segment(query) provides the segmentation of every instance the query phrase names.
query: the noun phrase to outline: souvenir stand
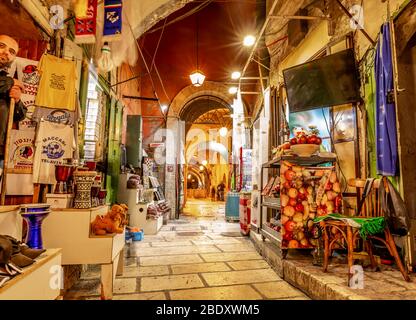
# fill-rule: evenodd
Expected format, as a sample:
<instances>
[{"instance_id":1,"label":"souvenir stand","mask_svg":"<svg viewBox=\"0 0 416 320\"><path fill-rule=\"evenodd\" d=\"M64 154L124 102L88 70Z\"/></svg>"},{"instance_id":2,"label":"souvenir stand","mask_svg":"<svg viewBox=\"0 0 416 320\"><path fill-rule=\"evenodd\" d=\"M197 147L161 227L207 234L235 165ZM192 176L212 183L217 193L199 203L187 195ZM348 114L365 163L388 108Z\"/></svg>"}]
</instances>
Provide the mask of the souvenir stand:
<instances>
[{"instance_id":1,"label":"souvenir stand","mask_svg":"<svg viewBox=\"0 0 416 320\"><path fill-rule=\"evenodd\" d=\"M156 192L158 197L164 193L157 193L157 188L145 188L141 183L140 176L127 173L120 176L118 194L118 201L126 203L128 207L128 211L129 227L134 228L142 229L145 235L156 235L163 225L163 213L160 209L162 205L166 204L166 200L161 198L157 201Z\"/></svg>"},{"instance_id":2,"label":"souvenir stand","mask_svg":"<svg viewBox=\"0 0 416 320\"><path fill-rule=\"evenodd\" d=\"M291 155L282 155L262 165L261 172L261 185L263 185L263 171L268 168L270 179L262 191L260 198L260 230L263 240L268 239L281 250L282 257L286 256L288 249L310 249L315 246L311 242L313 235L313 219L317 216L332 212L340 208L341 202L339 186L333 166L319 166L323 165L331 165L336 161L336 157L323 157L317 156L303 157Z\"/></svg>"}]
</instances>

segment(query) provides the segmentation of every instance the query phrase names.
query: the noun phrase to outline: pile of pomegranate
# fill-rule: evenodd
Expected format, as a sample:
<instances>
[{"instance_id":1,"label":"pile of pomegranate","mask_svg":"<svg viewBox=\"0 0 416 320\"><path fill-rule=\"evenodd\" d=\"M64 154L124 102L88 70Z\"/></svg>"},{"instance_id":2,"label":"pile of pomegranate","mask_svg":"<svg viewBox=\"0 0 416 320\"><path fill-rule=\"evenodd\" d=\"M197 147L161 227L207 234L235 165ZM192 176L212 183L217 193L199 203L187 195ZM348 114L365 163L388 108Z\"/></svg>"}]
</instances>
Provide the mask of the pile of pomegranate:
<instances>
[{"instance_id":1,"label":"pile of pomegranate","mask_svg":"<svg viewBox=\"0 0 416 320\"><path fill-rule=\"evenodd\" d=\"M280 231L282 235L282 247L287 248L308 248L313 246L308 238L313 226L313 220L315 217L341 211L342 200L340 183L338 181L337 176L333 168L306 168L294 165L286 161L281 165L280 178L280 201L282 210L281 219L282 227Z\"/></svg>"}]
</instances>

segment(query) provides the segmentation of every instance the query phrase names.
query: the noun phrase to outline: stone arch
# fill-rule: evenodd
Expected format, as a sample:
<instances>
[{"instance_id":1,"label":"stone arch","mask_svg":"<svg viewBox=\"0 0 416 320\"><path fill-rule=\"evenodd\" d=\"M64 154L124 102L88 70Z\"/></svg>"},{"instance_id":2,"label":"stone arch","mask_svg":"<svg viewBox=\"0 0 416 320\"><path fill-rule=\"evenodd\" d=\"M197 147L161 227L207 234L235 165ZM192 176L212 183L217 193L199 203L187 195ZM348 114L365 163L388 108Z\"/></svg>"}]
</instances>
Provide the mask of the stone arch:
<instances>
[{"instance_id":1,"label":"stone arch","mask_svg":"<svg viewBox=\"0 0 416 320\"><path fill-rule=\"evenodd\" d=\"M226 102L230 107L233 103L233 96L228 93L228 87L221 83L210 81L206 81L201 87L197 87L190 85L182 89L174 98L169 106L168 117L178 117L183 110L182 109L189 105L189 102L199 97L203 96L207 96L216 97Z\"/></svg>"}]
</instances>

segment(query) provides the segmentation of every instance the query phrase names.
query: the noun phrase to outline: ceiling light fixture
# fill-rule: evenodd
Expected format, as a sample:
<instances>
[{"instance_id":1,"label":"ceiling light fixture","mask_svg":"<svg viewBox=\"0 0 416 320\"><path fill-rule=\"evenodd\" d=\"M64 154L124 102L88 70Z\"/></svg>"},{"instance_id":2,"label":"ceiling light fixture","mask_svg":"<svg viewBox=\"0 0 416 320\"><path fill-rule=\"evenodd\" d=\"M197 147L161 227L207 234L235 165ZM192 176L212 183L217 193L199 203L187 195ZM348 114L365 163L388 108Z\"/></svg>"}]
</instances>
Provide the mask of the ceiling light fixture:
<instances>
[{"instance_id":1,"label":"ceiling light fixture","mask_svg":"<svg viewBox=\"0 0 416 320\"><path fill-rule=\"evenodd\" d=\"M164 113L168 110L168 106L166 104L162 104L161 107L162 112Z\"/></svg>"},{"instance_id":2,"label":"ceiling light fixture","mask_svg":"<svg viewBox=\"0 0 416 320\"><path fill-rule=\"evenodd\" d=\"M100 70L100 71L105 72L110 72L114 67L114 63L112 59L111 50L109 46L108 42L105 42L101 50L101 56L98 60L97 63Z\"/></svg>"},{"instance_id":3,"label":"ceiling light fixture","mask_svg":"<svg viewBox=\"0 0 416 320\"><path fill-rule=\"evenodd\" d=\"M238 92L238 88L236 87L230 87L228 91L230 95L231 94L236 94Z\"/></svg>"},{"instance_id":4,"label":"ceiling light fixture","mask_svg":"<svg viewBox=\"0 0 416 320\"><path fill-rule=\"evenodd\" d=\"M244 45L245 46L249 47L254 45L255 44L256 38L255 37L251 35L247 35L244 39L243 43Z\"/></svg>"},{"instance_id":5,"label":"ceiling light fixture","mask_svg":"<svg viewBox=\"0 0 416 320\"><path fill-rule=\"evenodd\" d=\"M226 137L228 133L228 129L225 127L221 127L223 128L220 128L219 132L221 137Z\"/></svg>"},{"instance_id":6,"label":"ceiling light fixture","mask_svg":"<svg viewBox=\"0 0 416 320\"><path fill-rule=\"evenodd\" d=\"M196 15L196 25L197 23L196 30L196 60L197 62L196 67L196 71L193 72L190 76L191 81L192 83L195 87L199 87L203 84L205 79L205 75L199 70L198 44L199 40L199 24L198 15Z\"/></svg>"},{"instance_id":7,"label":"ceiling light fixture","mask_svg":"<svg viewBox=\"0 0 416 320\"><path fill-rule=\"evenodd\" d=\"M231 76L232 79L235 80L239 79L241 77L241 73L238 71L236 71L232 73Z\"/></svg>"}]
</instances>

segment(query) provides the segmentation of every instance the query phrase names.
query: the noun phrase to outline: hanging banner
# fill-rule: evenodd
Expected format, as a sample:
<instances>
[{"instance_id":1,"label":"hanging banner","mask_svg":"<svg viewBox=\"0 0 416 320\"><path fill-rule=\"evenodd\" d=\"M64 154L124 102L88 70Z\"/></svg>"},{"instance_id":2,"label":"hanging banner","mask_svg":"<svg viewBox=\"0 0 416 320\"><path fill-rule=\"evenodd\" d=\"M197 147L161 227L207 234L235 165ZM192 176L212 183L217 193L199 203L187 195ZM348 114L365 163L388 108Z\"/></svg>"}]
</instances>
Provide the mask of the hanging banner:
<instances>
[{"instance_id":1,"label":"hanging banner","mask_svg":"<svg viewBox=\"0 0 416 320\"><path fill-rule=\"evenodd\" d=\"M108 42L113 41L117 41L121 39L122 25L122 0L105 0L104 11L104 21L103 36L103 40Z\"/></svg>"},{"instance_id":2,"label":"hanging banner","mask_svg":"<svg viewBox=\"0 0 416 320\"><path fill-rule=\"evenodd\" d=\"M96 29L97 7L97 0L76 0L74 5L75 17L75 43L95 43L96 39Z\"/></svg>"},{"instance_id":3,"label":"hanging banner","mask_svg":"<svg viewBox=\"0 0 416 320\"><path fill-rule=\"evenodd\" d=\"M34 106L39 84L40 76L38 69L38 61L17 57L16 60L17 77L23 84L24 89L21 96L21 100L24 105L28 110L27 114L25 119L19 122L19 130L30 130L34 131L36 128L36 122L31 119L31 115L34 111Z\"/></svg>"},{"instance_id":4,"label":"hanging banner","mask_svg":"<svg viewBox=\"0 0 416 320\"><path fill-rule=\"evenodd\" d=\"M30 174L33 170L34 146L35 131L17 130L13 130L11 131L9 160L7 170L8 173Z\"/></svg>"}]
</instances>

